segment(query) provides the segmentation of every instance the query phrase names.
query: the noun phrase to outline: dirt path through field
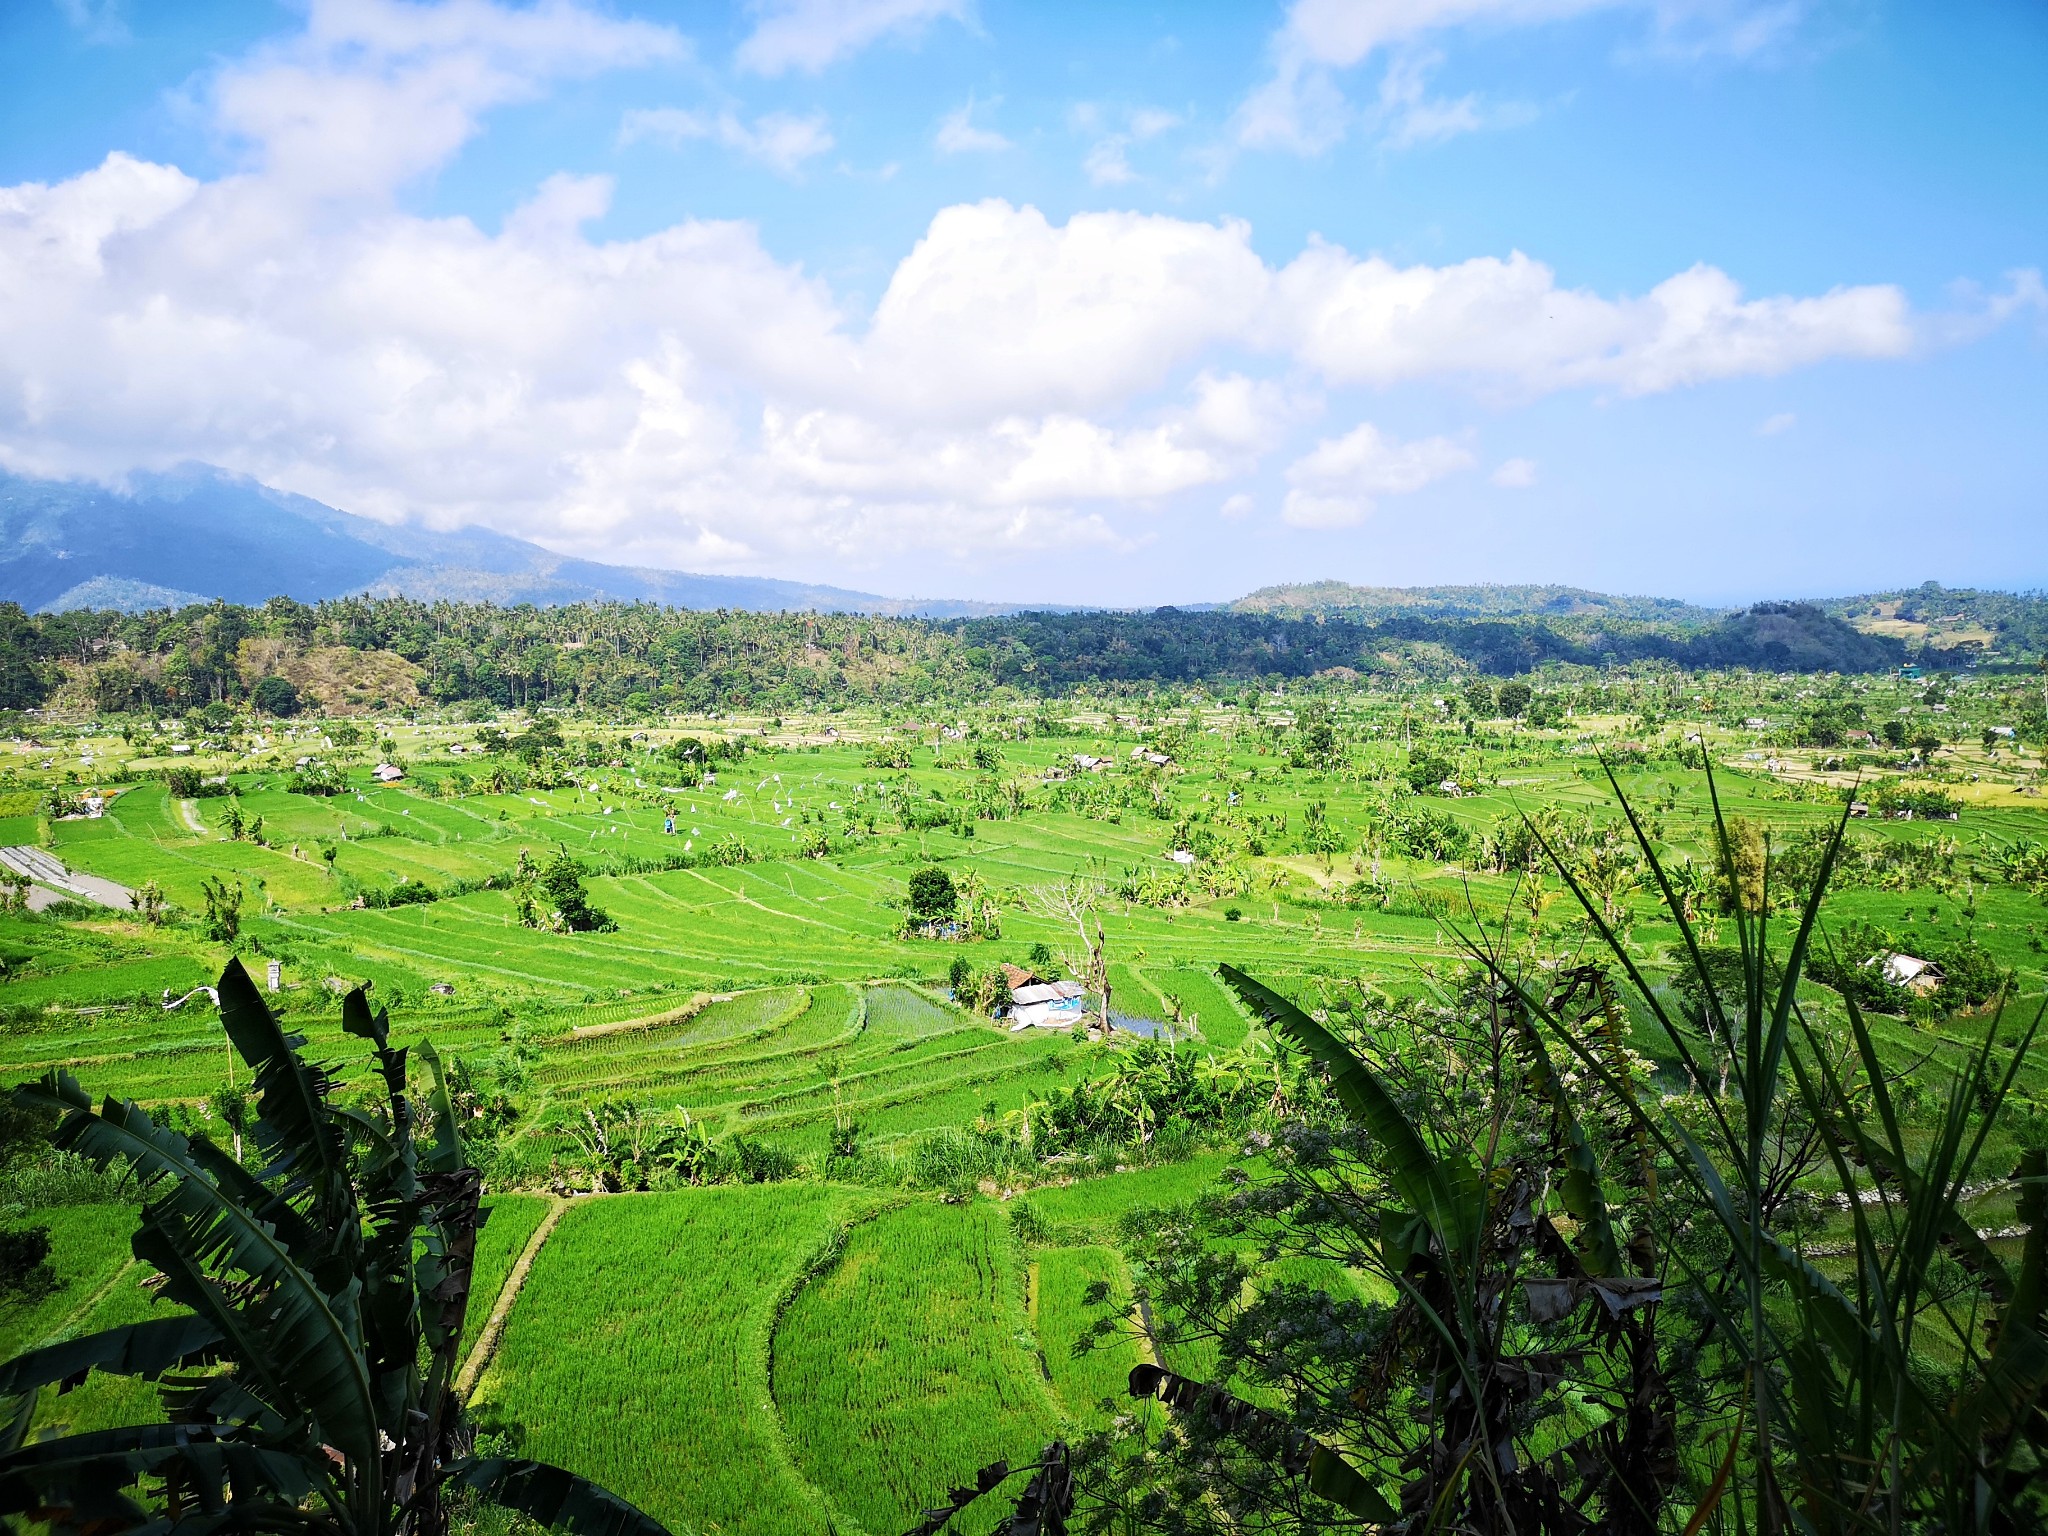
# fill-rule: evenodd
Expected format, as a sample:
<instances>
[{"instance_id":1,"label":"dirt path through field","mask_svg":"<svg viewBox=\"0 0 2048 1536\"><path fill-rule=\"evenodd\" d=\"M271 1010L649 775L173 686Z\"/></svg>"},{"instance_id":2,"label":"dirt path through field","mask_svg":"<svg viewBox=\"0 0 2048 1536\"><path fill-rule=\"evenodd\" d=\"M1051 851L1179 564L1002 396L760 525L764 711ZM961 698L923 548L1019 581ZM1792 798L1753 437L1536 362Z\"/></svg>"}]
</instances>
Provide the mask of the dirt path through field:
<instances>
[{"instance_id":1,"label":"dirt path through field","mask_svg":"<svg viewBox=\"0 0 2048 1536\"><path fill-rule=\"evenodd\" d=\"M191 799L179 799L177 803L181 818L191 831L204 836L208 830L199 815L195 801Z\"/></svg>"},{"instance_id":2,"label":"dirt path through field","mask_svg":"<svg viewBox=\"0 0 2048 1536\"><path fill-rule=\"evenodd\" d=\"M494 1354L516 1299L543 1244L571 1203L566 1198L554 1197L548 1213L537 1226L510 1272L485 1325L457 1375L455 1389L459 1397L467 1399Z\"/></svg>"},{"instance_id":3,"label":"dirt path through field","mask_svg":"<svg viewBox=\"0 0 2048 1536\"><path fill-rule=\"evenodd\" d=\"M121 1281L139 1267L140 1261L131 1259L116 1267L115 1271L98 1284L89 1295L68 1313L63 1320L40 1341L37 1347L44 1347L75 1335L98 1308L115 1290Z\"/></svg>"}]
</instances>

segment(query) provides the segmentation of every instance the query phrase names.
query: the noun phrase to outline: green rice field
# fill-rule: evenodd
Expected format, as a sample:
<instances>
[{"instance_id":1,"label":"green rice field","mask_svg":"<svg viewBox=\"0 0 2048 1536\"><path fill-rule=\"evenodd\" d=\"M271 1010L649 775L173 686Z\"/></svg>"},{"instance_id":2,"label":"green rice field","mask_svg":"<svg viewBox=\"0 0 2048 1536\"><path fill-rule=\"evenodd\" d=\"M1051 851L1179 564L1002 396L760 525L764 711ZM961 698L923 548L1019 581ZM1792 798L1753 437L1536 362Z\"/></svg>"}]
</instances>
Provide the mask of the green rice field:
<instances>
[{"instance_id":1,"label":"green rice field","mask_svg":"<svg viewBox=\"0 0 2048 1536\"><path fill-rule=\"evenodd\" d=\"M1216 974L1228 961L1311 1006L1445 996L1460 967L1460 933L1515 924L1549 958L1581 953L1591 932L1561 888L1495 856L1527 811L1567 830L1652 977L1668 971L1676 935L1640 872L1612 874L1616 811L1589 747L1649 730L1622 717L1551 731L1438 732L1460 792L1418 795L1395 784L1420 696L1353 720L1354 765L1338 771L1290 762L1275 724L1209 706L1139 723L1102 709L1024 737L915 735L907 768L872 766L880 722L759 722L711 783L677 788L663 735L742 733L729 721L611 729L579 757L493 788L454 722L388 722L405 778L379 786L353 762L342 795L293 794L284 766L219 757L235 796L174 797L158 763L142 763L100 817L58 821L21 806L0 834L169 904L164 922L107 907L0 913L0 1077L16 1083L62 1067L86 1086L211 1130L222 1090L249 1086L204 992L230 956L282 971L273 1004L350 1096L371 1088L361 1047L339 1030L339 993L368 982L403 1045L429 1040L456 1071L460 1106L490 1181L463 1347L484 1445L557 1462L601 1481L684 1534L893 1536L987 1461L1029 1461L1047 1441L1102 1426L1154 1345L1124 1313L1140 1277L1125 1246L1131 1212L1185 1204L1255 1156L1216 1127L1153 1126L1118 1143L1038 1158L1019 1154L1016 1127L1147 1050L1220 1080L1284 1083L1285 1064ZM1856 822L1863 862L1830 911L1935 946L1971 940L2031 999L2044 989L2044 896L2027 851L2048 840L2048 814L2011 783L1957 779L1960 820ZM0 1343L13 1350L150 1314L125 1208L50 1198L6 1218L51 1228L53 1280L41 1293L0 1300ZM1078 978L1098 931L1115 1014L1172 1042L1140 1048L1129 1031L1015 1030L952 993L954 962ZM1795 773L1754 767L1740 732L1701 722L1715 737L1723 808L1790 846L1840 817L1839 787L1808 753ZM1709 804L1675 725L1618 771L1672 861L1706 856ZM580 933L522 922L517 872L566 852L609 927ZM97 1379L37 1404L39 1426L91 1428L152 1416L155 1389ZM1883 1049L1930 1072L1961 1058L1984 1016L1875 1017ZM911 876L944 869L974 913L968 932L933 937L905 919ZM1363 1278L1332 1263L1289 1260L1262 1273L1374 1302ZM1669 1042L1643 1013L1632 1043L1682 1093ZM1170 729L1171 770L1133 766L1129 751ZM221 890L241 895L233 939L207 927ZM2021 1091L2048 1102L2048 1066L2020 1063ZM1161 1362L1200 1375L1216 1362L1206 1345ZM1122 1330L1085 1353L1074 1346L1107 1314ZM1085 930L1055 900L1062 888L1087 893ZM1984 1196L1986 1226L2010 1219L2012 1195Z\"/></svg>"}]
</instances>

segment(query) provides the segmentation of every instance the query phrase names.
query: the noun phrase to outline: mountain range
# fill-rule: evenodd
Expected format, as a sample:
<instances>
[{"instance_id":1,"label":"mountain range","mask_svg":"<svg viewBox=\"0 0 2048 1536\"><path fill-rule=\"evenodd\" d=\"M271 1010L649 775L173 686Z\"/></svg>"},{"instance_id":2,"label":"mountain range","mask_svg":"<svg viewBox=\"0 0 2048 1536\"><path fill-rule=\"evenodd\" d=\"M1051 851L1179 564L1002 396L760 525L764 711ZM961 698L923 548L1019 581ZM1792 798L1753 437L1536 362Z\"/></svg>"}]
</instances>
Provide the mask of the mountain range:
<instances>
[{"instance_id":1,"label":"mountain range","mask_svg":"<svg viewBox=\"0 0 2048 1536\"><path fill-rule=\"evenodd\" d=\"M678 608L861 613L892 617L973 618L1035 612L1087 612L1076 606L894 597L768 578L698 574L573 559L520 539L474 527L445 532L377 522L206 464L188 464L169 471L135 475L125 489L0 473L0 597L32 611L177 607L218 598L255 606L278 594L306 601L357 594L544 606L607 601L646 601ZM1565 585L1497 584L1394 588L1326 580L1265 587L1227 604L1181 604L1183 612L1215 610L1282 619L1343 619L1360 622L1535 620L1571 631L1638 624L1673 633L1697 633L1725 624L1735 612L1667 598L1613 595ZM1949 589L1933 584L1821 601L1822 609L1868 634L1943 647L1966 641L2048 651L2048 600L2039 595Z\"/></svg>"},{"instance_id":2,"label":"mountain range","mask_svg":"<svg viewBox=\"0 0 2048 1536\"><path fill-rule=\"evenodd\" d=\"M932 617L966 617L1014 612L1024 605L889 597L832 587L753 577L707 575L606 564L561 556L527 541L472 527L446 533L375 521L206 465L186 465L167 472L135 475L126 490L0 473L0 596L33 611L178 606L220 598L254 606L278 594L309 601L358 593L544 606L600 600L647 601L690 609L804 610Z\"/></svg>"}]
</instances>

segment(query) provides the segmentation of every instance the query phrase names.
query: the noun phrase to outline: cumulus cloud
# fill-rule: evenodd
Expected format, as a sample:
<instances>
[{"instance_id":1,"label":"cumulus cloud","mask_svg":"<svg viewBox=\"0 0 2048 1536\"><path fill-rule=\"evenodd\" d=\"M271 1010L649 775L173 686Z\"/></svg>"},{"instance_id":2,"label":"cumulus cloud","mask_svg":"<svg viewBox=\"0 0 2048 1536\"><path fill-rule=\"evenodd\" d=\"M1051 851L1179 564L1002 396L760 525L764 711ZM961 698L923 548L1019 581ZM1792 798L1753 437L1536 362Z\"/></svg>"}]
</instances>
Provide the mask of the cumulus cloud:
<instances>
[{"instance_id":1,"label":"cumulus cloud","mask_svg":"<svg viewBox=\"0 0 2048 1536\"><path fill-rule=\"evenodd\" d=\"M447 0L431 7L401 0L312 0L303 32L227 66L212 82L212 104L218 128L250 146L273 188L306 197L386 192L445 161L476 132L481 114L492 107L536 97L554 80L687 55L688 43L673 29L636 21L617 21L563 0L514 9L479 0Z\"/></svg>"},{"instance_id":2,"label":"cumulus cloud","mask_svg":"<svg viewBox=\"0 0 2048 1536\"><path fill-rule=\"evenodd\" d=\"M1509 489L1525 489L1535 486L1538 478L1538 466L1535 461L1525 458L1511 458L1498 466L1490 477L1491 483L1497 487Z\"/></svg>"},{"instance_id":3,"label":"cumulus cloud","mask_svg":"<svg viewBox=\"0 0 2048 1536\"><path fill-rule=\"evenodd\" d=\"M1411 494L1444 477L1469 467L1474 459L1469 449L1451 438L1439 436L1402 443L1387 437L1368 421L1339 438L1321 440L1313 450L1288 467L1286 477L1290 487L1283 505L1282 519L1292 526L1310 529L1333 529L1353 526L1370 516L1381 496Z\"/></svg>"},{"instance_id":4,"label":"cumulus cloud","mask_svg":"<svg viewBox=\"0 0 2048 1536\"><path fill-rule=\"evenodd\" d=\"M771 77L795 71L816 74L838 60L888 37L913 36L938 19L967 20L968 0L762 0L753 7L757 23L737 50L736 63L744 70Z\"/></svg>"},{"instance_id":5,"label":"cumulus cloud","mask_svg":"<svg viewBox=\"0 0 2048 1536\"><path fill-rule=\"evenodd\" d=\"M672 108L630 110L623 116L618 138L623 145L647 139L676 146L691 140L709 140L760 162L785 175L794 174L806 160L829 151L835 143L822 113L799 116L778 112L765 114L746 124L729 110L715 114Z\"/></svg>"},{"instance_id":6,"label":"cumulus cloud","mask_svg":"<svg viewBox=\"0 0 2048 1536\"><path fill-rule=\"evenodd\" d=\"M526 98L561 76L684 49L674 34L556 3L513 9L467 0L431 8L370 0L311 8L305 33L227 66L206 99L249 147L248 167L208 181L122 153L65 180L0 187L0 462L20 472L101 477L203 459L371 516L482 523L584 555L698 567L830 558L854 569L906 548L984 550L1127 545L1180 506L1249 511L1243 479L1289 450L1321 408L1319 391L1436 380L1502 396L1581 388L1641 393L1925 346L1927 325L1890 286L1753 298L1713 267L1679 273L1639 296L1564 287L1546 265L1519 254L1405 268L1317 241L1281 266L1261 257L1244 223L1093 211L1060 222L1000 199L939 209L869 311L852 311L826 282L766 249L752 225L698 218L623 240L592 236L613 192L603 176L550 176L493 232L464 217L413 215L394 196L408 179L447 162L494 104ZM1335 526L1473 462L1455 437L1398 443L1368 424L1314 446L1285 471L1284 517L1303 526ZM821 122L650 112L633 122L632 136L713 140L793 169L815 151ZM1971 315L2031 313L2039 279L1972 306ZM1131 133L1164 129L1105 114Z\"/></svg>"},{"instance_id":7,"label":"cumulus cloud","mask_svg":"<svg viewBox=\"0 0 2048 1536\"><path fill-rule=\"evenodd\" d=\"M1249 227L1233 220L1215 224L1133 213L1087 213L1055 227L1038 209L993 200L943 209L897 268L877 307L863 347L868 393L887 395L899 408L938 416L1013 411L1029 400L1042 408L1083 410L1106 406L1160 385L1212 343L1244 336L1259 325L1271 274L1251 247Z\"/></svg>"},{"instance_id":8,"label":"cumulus cloud","mask_svg":"<svg viewBox=\"0 0 2048 1536\"><path fill-rule=\"evenodd\" d=\"M1776 375L1832 357L1898 357L1915 346L1915 328L1905 294L1891 284L1842 287L1814 297L1745 298L1738 283L1721 270L1702 264L1675 275L1639 297L1610 298L1558 285L1551 268L1519 252L1443 266L1397 267L1378 257L1360 259L1329 243L1315 241L1275 278L1274 320L1281 342L1333 382L1381 384L1436 374L1464 374L1532 393L1578 386L1612 387L1631 394L1653 393L1727 377Z\"/></svg>"}]
</instances>

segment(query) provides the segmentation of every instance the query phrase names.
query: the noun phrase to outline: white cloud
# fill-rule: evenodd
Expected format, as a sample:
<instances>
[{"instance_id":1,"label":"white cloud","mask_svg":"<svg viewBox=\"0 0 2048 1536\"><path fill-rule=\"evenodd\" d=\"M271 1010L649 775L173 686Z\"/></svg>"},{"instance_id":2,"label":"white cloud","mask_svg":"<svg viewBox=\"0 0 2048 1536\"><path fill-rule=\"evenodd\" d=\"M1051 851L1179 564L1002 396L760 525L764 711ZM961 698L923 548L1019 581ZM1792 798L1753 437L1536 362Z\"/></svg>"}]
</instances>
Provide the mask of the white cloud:
<instances>
[{"instance_id":1,"label":"white cloud","mask_svg":"<svg viewBox=\"0 0 2048 1536\"><path fill-rule=\"evenodd\" d=\"M1797 415L1791 412L1781 412L1771 416L1758 425L1757 434L1761 436L1775 436L1791 430L1797 424Z\"/></svg>"},{"instance_id":2,"label":"white cloud","mask_svg":"<svg viewBox=\"0 0 2048 1536\"><path fill-rule=\"evenodd\" d=\"M1914 325L1904 293L1889 284L1842 288L1815 297L1747 299L1729 275L1702 264L1665 280L1640 298L1611 298L1559 287L1550 268L1522 254L1477 258L1445 267L1396 267L1380 258L1360 258L1317 240L1277 275L1274 320L1289 348L1333 382L1385 384L1428 375L1463 374L1530 393L1580 386L1611 387L1633 394L1652 393L1726 377L1774 375L1834 357L1898 357L1915 346Z\"/></svg>"},{"instance_id":3,"label":"white cloud","mask_svg":"<svg viewBox=\"0 0 2048 1536\"><path fill-rule=\"evenodd\" d=\"M816 74L840 58L859 51L884 38L915 35L936 19L967 20L969 12L968 0L761 0L752 7L757 20L753 30L741 43L735 59L741 69L771 77L794 71Z\"/></svg>"},{"instance_id":4,"label":"white cloud","mask_svg":"<svg viewBox=\"0 0 2048 1536\"><path fill-rule=\"evenodd\" d=\"M1444 477L1469 467L1474 460L1470 450L1451 438L1439 436L1402 443L1385 436L1369 421L1338 438L1323 440L1285 472L1290 487L1283 505L1282 520L1295 527L1325 530L1353 526L1370 516L1380 496L1411 494Z\"/></svg>"},{"instance_id":5,"label":"white cloud","mask_svg":"<svg viewBox=\"0 0 2048 1536\"><path fill-rule=\"evenodd\" d=\"M714 114L674 108L630 110L623 116L618 138L623 145L649 139L675 147L689 140L709 140L767 165L785 175L794 174L806 160L829 151L835 143L823 114L800 116L772 112L745 123L729 110Z\"/></svg>"},{"instance_id":6,"label":"white cloud","mask_svg":"<svg viewBox=\"0 0 2048 1536\"><path fill-rule=\"evenodd\" d=\"M1486 103L1474 93L1451 99L1430 97L1428 90L1430 76L1442 62L1439 53L1410 52L1391 60L1382 79L1376 105L1369 115L1382 142L1399 150L1442 141L1468 133L1521 126L1534 119L1534 110L1522 103Z\"/></svg>"},{"instance_id":7,"label":"white cloud","mask_svg":"<svg viewBox=\"0 0 2048 1536\"><path fill-rule=\"evenodd\" d=\"M1102 186L1127 184L1136 180L1136 174L1129 164L1127 156L1128 140L1121 136L1110 136L1092 145L1083 160L1083 170L1093 185Z\"/></svg>"},{"instance_id":8,"label":"white cloud","mask_svg":"<svg viewBox=\"0 0 2048 1536\"><path fill-rule=\"evenodd\" d=\"M1244 146L1318 155L1343 139L1364 115L1349 101L1336 77L1377 55L1395 55L1381 86L1381 109L1370 117L1388 128L1387 141L1398 148L1486 125L1504 126L1527 119L1526 108L1484 109L1475 97L1447 103L1421 102L1390 114L1388 98L1411 90L1401 53L1451 30L1508 30L1556 23L1600 11L1634 11L1649 19L1648 53L1687 60L1711 56L1749 60L1770 54L1788 39L1809 8L1805 0L1367 0L1293 0L1281 26L1268 42L1269 74L1241 103L1232 121L1236 139Z\"/></svg>"},{"instance_id":9,"label":"white cloud","mask_svg":"<svg viewBox=\"0 0 2048 1536\"><path fill-rule=\"evenodd\" d=\"M935 138L935 145L941 153L952 154L1001 151L1011 147L1010 140L994 130L978 126L973 119L979 104L971 96L966 103L943 118ZM985 104L991 108L1000 103L1000 97Z\"/></svg>"},{"instance_id":10,"label":"white cloud","mask_svg":"<svg viewBox=\"0 0 2048 1536\"><path fill-rule=\"evenodd\" d=\"M687 42L671 29L635 21L616 21L565 0L548 0L519 10L476 0L421 6L400 0L312 0L303 32L281 44L266 46L222 70L212 84L215 123L224 132L251 145L273 186L303 195L381 194L442 163L475 133L484 110L539 95L550 81L687 55Z\"/></svg>"},{"instance_id":11,"label":"white cloud","mask_svg":"<svg viewBox=\"0 0 2048 1536\"><path fill-rule=\"evenodd\" d=\"M1210 344L1254 330L1265 302L1271 274L1251 247L1249 227L1234 221L1210 224L1136 213L1081 213L1055 227L1036 209L992 200L940 210L921 240L898 266L876 310L864 347L867 398L886 397L896 408L932 416L1014 411L1030 401L1039 409L1091 410L1156 387Z\"/></svg>"},{"instance_id":12,"label":"white cloud","mask_svg":"<svg viewBox=\"0 0 2048 1536\"><path fill-rule=\"evenodd\" d=\"M1128 184L1139 178L1127 160L1130 146L1155 138L1180 125L1182 120L1179 114L1156 108L1136 108L1124 113L1125 125L1122 131L1105 135L1092 145L1083 159L1083 170L1093 184L1099 186ZM1105 110L1096 103L1077 103L1070 111L1070 120L1076 128L1094 132L1105 116Z\"/></svg>"},{"instance_id":13,"label":"white cloud","mask_svg":"<svg viewBox=\"0 0 2048 1536\"><path fill-rule=\"evenodd\" d=\"M448 162L491 104L534 94L559 75L683 46L678 38L557 3L513 10L458 0L446 7L316 5L303 35L227 67L208 100L251 143L251 168L208 181L122 154L61 182L0 187L0 462L21 472L102 477L199 458L372 516L486 524L586 556L699 566L829 560L850 571L906 550L1123 546L1179 507L1250 511L1242 479L1291 446L1320 407L1313 389L1434 380L1517 396L1574 388L1642 392L1850 357L1885 357L1950 337L1886 286L1750 299L1712 267L1680 273L1638 297L1571 289L1526 255L1403 268L1317 241L1278 269L1260 258L1246 224L1102 211L1064 221L998 200L938 210L869 314L851 313L827 283L765 249L751 225L694 219L625 240L592 235L613 194L607 177L549 176L494 234L465 218L408 213L394 194L410 178ZM1455 437L1396 443L1366 425L1303 453L1286 476L1285 517L1326 527L1473 462ZM793 168L825 132L817 120L648 114L635 134L714 140ZM2033 311L2041 284L2018 277L1996 298L1969 301L1972 327ZM291 111L283 82L320 78L332 97ZM1132 132L1166 129L1107 114Z\"/></svg>"},{"instance_id":14,"label":"white cloud","mask_svg":"<svg viewBox=\"0 0 2048 1536\"><path fill-rule=\"evenodd\" d=\"M1245 493L1235 493L1225 499L1218 509L1219 516L1229 521L1240 521L1250 516L1256 509L1257 504L1255 498Z\"/></svg>"},{"instance_id":15,"label":"white cloud","mask_svg":"<svg viewBox=\"0 0 2048 1536\"><path fill-rule=\"evenodd\" d=\"M1491 483L1497 487L1509 489L1525 489L1535 486L1538 478L1538 466L1535 461L1525 458L1512 458L1499 465L1490 477Z\"/></svg>"},{"instance_id":16,"label":"white cloud","mask_svg":"<svg viewBox=\"0 0 2048 1536\"><path fill-rule=\"evenodd\" d=\"M126 21L124 0L57 0L58 8L69 25L89 44L98 45L122 44L132 41L132 33Z\"/></svg>"}]
</instances>

